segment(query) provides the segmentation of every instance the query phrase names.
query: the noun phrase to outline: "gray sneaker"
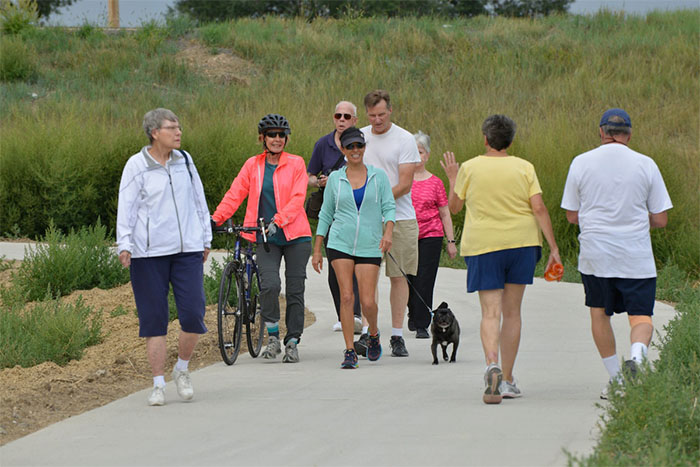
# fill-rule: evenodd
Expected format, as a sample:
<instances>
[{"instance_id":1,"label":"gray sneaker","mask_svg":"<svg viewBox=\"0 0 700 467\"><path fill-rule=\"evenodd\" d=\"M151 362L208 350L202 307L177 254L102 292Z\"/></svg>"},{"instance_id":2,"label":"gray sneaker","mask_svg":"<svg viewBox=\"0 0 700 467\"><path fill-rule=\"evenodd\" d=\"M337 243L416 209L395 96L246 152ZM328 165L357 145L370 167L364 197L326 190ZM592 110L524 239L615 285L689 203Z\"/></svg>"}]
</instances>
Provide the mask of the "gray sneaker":
<instances>
[{"instance_id":1,"label":"gray sneaker","mask_svg":"<svg viewBox=\"0 0 700 467\"><path fill-rule=\"evenodd\" d=\"M275 336L268 336L268 342L266 347L263 351L261 355L264 359L276 359L276 356L281 353L281 346L279 338Z\"/></svg>"},{"instance_id":2,"label":"gray sneaker","mask_svg":"<svg viewBox=\"0 0 700 467\"><path fill-rule=\"evenodd\" d=\"M484 376L485 386L486 386L483 397L483 402L487 404L500 404L502 400L502 395L500 391L500 387L502 382L502 371L500 367L497 363L492 363L488 366Z\"/></svg>"},{"instance_id":3,"label":"gray sneaker","mask_svg":"<svg viewBox=\"0 0 700 467\"><path fill-rule=\"evenodd\" d=\"M508 380L503 379L500 385L500 392L503 398L518 398L522 396L520 389L516 386L515 378L512 382L506 381Z\"/></svg>"},{"instance_id":4,"label":"gray sneaker","mask_svg":"<svg viewBox=\"0 0 700 467\"><path fill-rule=\"evenodd\" d=\"M283 358L283 363L299 363L299 358L297 346L297 342L290 340L285 346L285 354Z\"/></svg>"},{"instance_id":5,"label":"gray sneaker","mask_svg":"<svg viewBox=\"0 0 700 467\"><path fill-rule=\"evenodd\" d=\"M191 400L194 394L189 371L180 371L176 369L173 369L172 378L176 385L178 394L182 399L187 400Z\"/></svg>"},{"instance_id":6,"label":"gray sneaker","mask_svg":"<svg viewBox=\"0 0 700 467\"><path fill-rule=\"evenodd\" d=\"M165 405L165 398L164 387L157 386L153 388L153 389L148 399L148 404L151 406L161 406Z\"/></svg>"}]
</instances>

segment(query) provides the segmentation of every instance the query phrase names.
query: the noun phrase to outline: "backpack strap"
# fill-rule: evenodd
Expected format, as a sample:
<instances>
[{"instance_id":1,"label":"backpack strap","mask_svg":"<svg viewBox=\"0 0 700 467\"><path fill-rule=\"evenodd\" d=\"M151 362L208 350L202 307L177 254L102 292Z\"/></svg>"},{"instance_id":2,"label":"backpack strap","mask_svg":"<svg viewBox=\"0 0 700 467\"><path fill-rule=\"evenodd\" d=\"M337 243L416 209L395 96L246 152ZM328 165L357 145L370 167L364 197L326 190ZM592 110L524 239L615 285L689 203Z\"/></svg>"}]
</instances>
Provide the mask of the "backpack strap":
<instances>
[{"instance_id":1,"label":"backpack strap","mask_svg":"<svg viewBox=\"0 0 700 467\"><path fill-rule=\"evenodd\" d=\"M184 157L187 169L191 180L192 180L193 177L192 174L190 167L189 159L184 151L182 150L177 149L178 152Z\"/></svg>"}]
</instances>

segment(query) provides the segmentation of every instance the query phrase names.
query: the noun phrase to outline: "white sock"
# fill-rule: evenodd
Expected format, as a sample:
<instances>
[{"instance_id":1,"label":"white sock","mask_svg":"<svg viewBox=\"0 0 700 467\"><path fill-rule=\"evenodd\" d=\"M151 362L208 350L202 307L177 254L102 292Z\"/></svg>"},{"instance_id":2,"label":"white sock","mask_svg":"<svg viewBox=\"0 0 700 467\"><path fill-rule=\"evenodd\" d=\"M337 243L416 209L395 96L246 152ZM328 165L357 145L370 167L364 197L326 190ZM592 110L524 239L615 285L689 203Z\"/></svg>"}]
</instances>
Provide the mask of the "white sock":
<instances>
[{"instance_id":1,"label":"white sock","mask_svg":"<svg viewBox=\"0 0 700 467\"><path fill-rule=\"evenodd\" d=\"M643 359L647 356L648 349L646 345L640 342L634 342L631 346L631 359L637 363L641 363Z\"/></svg>"},{"instance_id":2,"label":"white sock","mask_svg":"<svg viewBox=\"0 0 700 467\"><path fill-rule=\"evenodd\" d=\"M362 334L368 334L368 326L363 326L362 329Z\"/></svg>"},{"instance_id":3,"label":"white sock","mask_svg":"<svg viewBox=\"0 0 700 467\"><path fill-rule=\"evenodd\" d=\"M397 336L402 337L402 328L393 328L392 326L392 336Z\"/></svg>"},{"instance_id":4,"label":"white sock","mask_svg":"<svg viewBox=\"0 0 700 467\"><path fill-rule=\"evenodd\" d=\"M159 387L164 388L166 384L165 381L164 376L162 375L158 376L153 377L154 387Z\"/></svg>"},{"instance_id":5,"label":"white sock","mask_svg":"<svg viewBox=\"0 0 700 467\"><path fill-rule=\"evenodd\" d=\"M189 360L182 360L182 359L178 357L178 360L175 366L175 369L179 371L186 371L188 370L188 366Z\"/></svg>"},{"instance_id":6,"label":"white sock","mask_svg":"<svg viewBox=\"0 0 700 467\"><path fill-rule=\"evenodd\" d=\"M610 378L612 379L616 377L620 371L620 364L616 354L602 359L604 365L609 374Z\"/></svg>"}]
</instances>

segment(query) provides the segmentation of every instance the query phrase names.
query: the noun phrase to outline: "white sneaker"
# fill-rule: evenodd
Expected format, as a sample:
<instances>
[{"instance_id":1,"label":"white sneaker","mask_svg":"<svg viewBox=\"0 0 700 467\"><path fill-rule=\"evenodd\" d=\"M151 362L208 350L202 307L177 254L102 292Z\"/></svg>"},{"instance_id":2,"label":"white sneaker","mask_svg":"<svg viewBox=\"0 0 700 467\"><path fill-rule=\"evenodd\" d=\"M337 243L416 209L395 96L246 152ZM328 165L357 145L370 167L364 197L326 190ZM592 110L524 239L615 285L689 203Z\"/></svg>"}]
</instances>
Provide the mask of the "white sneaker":
<instances>
[{"instance_id":1,"label":"white sneaker","mask_svg":"<svg viewBox=\"0 0 700 467\"><path fill-rule=\"evenodd\" d=\"M334 332L338 332L342 331L342 326L340 320L333 325L333 330Z\"/></svg>"},{"instance_id":2,"label":"white sneaker","mask_svg":"<svg viewBox=\"0 0 700 467\"><path fill-rule=\"evenodd\" d=\"M500 391L503 398L518 398L522 396L521 390L517 387L515 379L511 382L510 382L505 379L503 379L500 385Z\"/></svg>"},{"instance_id":3,"label":"white sneaker","mask_svg":"<svg viewBox=\"0 0 700 467\"><path fill-rule=\"evenodd\" d=\"M151 406L161 406L165 405L165 398L164 387L157 386L153 388L153 389L148 399L148 404Z\"/></svg>"},{"instance_id":4,"label":"white sneaker","mask_svg":"<svg viewBox=\"0 0 700 467\"><path fill-rule=\"evenodd\" d=\"M354 320L354 333L355 335L359 335L362 334L362 327L363 327L361 318L355 317Z\"/></svg>"},{"instance_id":5,"label":"white sneaker","mask_svg":"<svg viewBox=\"0 0 700 467\"><path fill-rule=\"evenodd\" d=\"M262 358L267 359L275 359L281 352L281 346L279 338L275 336L268 336L268 342L266 347L261 354Z\"/></svg>"},{"instance_id":6,"label":"white sneaker","mask_svg":"<svg viewBox=\"0 0 700 467\"><path fill-rule=\"evenodd\" d=\"M191 400L194 394L189 371L181 371L173 368L172 378L176 385L178 394L182 399L187 400Z\"/></svg>"}]
</instances>

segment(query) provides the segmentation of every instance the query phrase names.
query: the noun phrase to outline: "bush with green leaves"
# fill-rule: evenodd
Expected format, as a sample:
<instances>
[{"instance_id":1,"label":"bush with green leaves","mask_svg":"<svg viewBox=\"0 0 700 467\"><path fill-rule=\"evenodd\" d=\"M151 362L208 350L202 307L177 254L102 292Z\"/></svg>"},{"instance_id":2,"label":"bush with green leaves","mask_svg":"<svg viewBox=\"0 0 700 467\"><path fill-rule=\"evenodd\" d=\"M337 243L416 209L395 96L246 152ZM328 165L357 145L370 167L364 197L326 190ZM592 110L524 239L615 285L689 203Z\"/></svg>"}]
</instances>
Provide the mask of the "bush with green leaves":
<instances>
[{"instance_id":1,"label":"bush with green leaves","mask_svg":"<svg viewBox=\"0 0 700 467\"><path fill-rule=\"evenodd\" d=\"M52 361L63 366L71 360L81 358L84 348L99 343L101 339L101 314L83 303L81 298L74 304L63 303L46 296L46 300L31 305L26 309L22 300L10 300L4 293L0 315L0 336L2 336L0 348L0 369L17 366L30 367L46 361Z\"/></svg>"},{"instance_id":2,"label":"bush with green leaves","mask_svg":"<svg viewBox=\"0 0 700 467\"><path fill-rule=\"evenodd\" d=\"M34 28L38 22L39 15L36 1L32 0L0 0L0 29L3 33L10 34L18 34L28 29Z\"/></svg>"},{"instance_id":3,"label":"bush with green leaves","mask_svg":"<svg viewBox=\"0 0 700 467\"><path fill-rule=\"evenodd\" d=\"M22 39L14 36L3 36L0 40L0 81L7 82L21 81L34 82L38 74L38 69L35 57L35 51L25 44Z\"/></svg>"},{"instance_id":4,"label":"bush with green leaves","mask_svg":"<svg viewBox=\"0 0 700 467\"><path fill-rule=\"evenodd\" d=\"M107 235L106 227L101 224L98 219L96 226L82 227L76 231L72 229L66 236L54 227L52 223L40 243L27 248L24 260L14 276L14 284L27 301L43 299L47 294L51 297L59 297L70 293L75 290L91 289L95 287L106 289L128 282L129 278L128 270L123 268L111 246L111 242Z\"/></svg>"}]
</instances>

